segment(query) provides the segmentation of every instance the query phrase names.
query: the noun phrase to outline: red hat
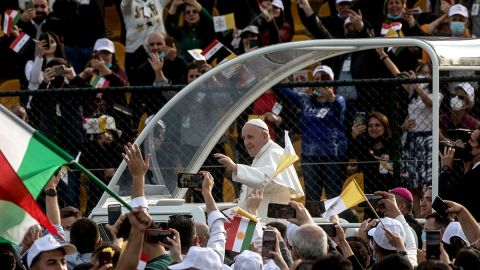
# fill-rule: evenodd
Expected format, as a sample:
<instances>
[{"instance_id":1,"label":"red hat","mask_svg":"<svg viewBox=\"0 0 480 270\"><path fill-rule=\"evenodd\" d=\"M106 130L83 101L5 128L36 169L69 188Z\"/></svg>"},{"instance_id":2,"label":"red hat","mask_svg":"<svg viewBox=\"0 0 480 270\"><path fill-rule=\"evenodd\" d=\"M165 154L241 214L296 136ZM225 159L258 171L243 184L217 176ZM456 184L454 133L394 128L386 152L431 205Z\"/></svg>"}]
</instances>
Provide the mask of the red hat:
<instances>
[{"instance_id":1,"label":"red hat","mask_svg":"<svg viewBox=\"0 0 480 270\"><path fill-rule=\"evenodd\" d=\"M408 189L402 187L398 187L393 189L392 190L391 188L390 193L394 193L400 196L409 201L413 202L413 197L411 193Z\"/></svg>"}]
</instances>

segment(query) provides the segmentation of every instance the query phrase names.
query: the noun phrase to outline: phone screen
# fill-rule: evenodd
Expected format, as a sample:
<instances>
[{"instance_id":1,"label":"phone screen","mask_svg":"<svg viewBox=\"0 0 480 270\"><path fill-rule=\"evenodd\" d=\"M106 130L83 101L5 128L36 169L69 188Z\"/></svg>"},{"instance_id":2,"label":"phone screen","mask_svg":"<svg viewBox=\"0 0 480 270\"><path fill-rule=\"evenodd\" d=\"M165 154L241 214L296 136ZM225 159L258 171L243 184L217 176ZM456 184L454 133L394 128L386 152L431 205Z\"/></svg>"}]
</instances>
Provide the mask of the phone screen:
<instances>
[{"instance_id":1,"label":"phone screen","mask_svg":"<svg viewBox=\"0 0 480 270\"><path fill-rule=\"evenodd\" d=\"M327 236L331 237L335 237L336 235L336 229L334 225L335 224L317 224L326 232Z\"/></svg>"},{"instance_id":2,"label":"phone screen","mask_svg":"<svg viewBox=\"0 0 480 270\"><path fill-rule=\"evenodd\" d=\"M267 230L263 231L262 251L262 256L268 258L273 258L273 255L269 254L268 251L275 251L276 243L276 235L275 231L271 230Z\"/></svg>"},{"instance_id":3,"label":"phone screen","mask_svg":"<svg viewBox=\"0 0 480 270\"><path fill-rule=\"evenodd\" d=\"M33 2L31 1L25 1L25 10L33 8Z\"/></svg>"},{"instance_id":4,"label":"phone screen","mask_svg":"<svg viewBox=\"0 0 480 270\"><path fill-rule=\"evenodd\" d=\"M169 230L153 229L147 229L145 232L145 240L150 243L157 243L170 244L168 241L167 237L173 239L174 237L173 231Z\"/></svg>"},{"instance_id":5,"label":"phone screen","mask_svg":"<svg viewBox=\"0 0 480 270\"><path fill-rule=\"evenodd\" d=\"M443 217L448 219L448 213L446 212L448 208L448 205L438 196L437 196L432 203L432 208L439 214Z\"/></svg>"},{"instance_id":6,"label":"phone screen","mask_svg":"<svg viewBox=\"0 0 480 270\"><path fill-rule=\"evenodd\" d=\"M179 173L178 176L177 186L180 188L201 188L204 179L202 174L183 173Z\"/></svg>"},{"instance_id":7,"label":"phone screen","mask_svg":"<svg viewBox=\"0 0 480 270\"><path fill-rule=\"evenodd\" d=\"M111 204L109 205L108 206L108 224L111 225L115 224L115 223L121 215L121 205L119 204Z\"/></svg>"},{"instance_id":8,"label":"phone screen","mask_svg":"<svg viewBox=\"0 0 480 270\"><path fill-rule=\"evenodd\" d=\"M357 112L355 118L354 122L357 123L365 123L366 113L364 112Z\"/></svg>"},{"instance_id":9,"label":"phone screen","mask_svg":"<svg viewBox=\"0 0 480 270\"><path fill-rule=\"evenodd\" d=\"M433 230L429 231L426 231L426 250L427 260L439 260L440 258L440 243L441 239L440 232L439 230Z\"/></svg>"},{"instance_id":10,"label":"phone screen","mask_svg":"<svg viewBox=\"0 0 480 270\"><path fill-rule=\"evenodd\" d=\"M286 219L295 218L296 216L296 212L294 208L292 206L288 205L271 203L268 205L267 216L267 217L274 218Z\"/></svg>"}]
</instances>

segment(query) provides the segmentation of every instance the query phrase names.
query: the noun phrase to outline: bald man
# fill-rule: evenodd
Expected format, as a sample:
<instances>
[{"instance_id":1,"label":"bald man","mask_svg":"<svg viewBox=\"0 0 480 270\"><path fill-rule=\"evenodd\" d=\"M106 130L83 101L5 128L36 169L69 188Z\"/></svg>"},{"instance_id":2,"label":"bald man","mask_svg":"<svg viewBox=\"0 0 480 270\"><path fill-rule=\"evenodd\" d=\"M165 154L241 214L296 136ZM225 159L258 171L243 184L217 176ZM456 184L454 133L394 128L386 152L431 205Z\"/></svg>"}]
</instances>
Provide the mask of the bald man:
<instances>
[{"instance_id":1,"label":"bald man","mask_svg":"<svg viewBox=\"0 0 480 270\"><path fill-rule=\"evenodd\" d=\"M232 172L232 180L243 184L239 200L238 206L251 212L247 204L247 198L258 189L263 188L263 199L258 208L258 216L265 219L268 222L274 219L266 219L267 214L268 204L273 203L288 204L292 197L301 197L305 195L296 175L295 168L291 165L272 180L271 177L274 173L278 165L283 152L283 148L271 140L270 137L267 124L263 121L259 119L252 119L246 123L242 129L242 139L249 155L254 158L251 166L235 163L227 156L217 153L215 156L221 164L225 166L228 171Z\"/></svg>"}]
</instances>

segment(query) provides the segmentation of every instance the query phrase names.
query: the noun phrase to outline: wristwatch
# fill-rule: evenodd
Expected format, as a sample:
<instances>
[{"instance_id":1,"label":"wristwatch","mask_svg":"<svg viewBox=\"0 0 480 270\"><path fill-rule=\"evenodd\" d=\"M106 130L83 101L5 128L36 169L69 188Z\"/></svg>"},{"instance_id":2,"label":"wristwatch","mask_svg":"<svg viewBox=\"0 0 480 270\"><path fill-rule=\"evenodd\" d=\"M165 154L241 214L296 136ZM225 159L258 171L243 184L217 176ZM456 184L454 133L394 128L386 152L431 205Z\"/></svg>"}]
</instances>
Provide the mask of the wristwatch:
<instances>
[{"instance_id":1,"label":"wristwatch","mask_svg":"<svg viewBox=\"0 0 480 270\"><path fill-rule=\"evenodd\" d=\"M57 196L57 191L55 189L51 188L50 188L46 190L45 189L45 194L48 196L53 197Z\"/></svg>"},{"instance_id":2,"label":"wristwatch","mask_svg":"<svg viewBox=\"0 0 480 270\"><path fill-rule=\"evenodd\" d=\"M450 166L444 165L441 167L441 172L449 172L452 170L448 167Z\"/></svg>"}]
</instances>

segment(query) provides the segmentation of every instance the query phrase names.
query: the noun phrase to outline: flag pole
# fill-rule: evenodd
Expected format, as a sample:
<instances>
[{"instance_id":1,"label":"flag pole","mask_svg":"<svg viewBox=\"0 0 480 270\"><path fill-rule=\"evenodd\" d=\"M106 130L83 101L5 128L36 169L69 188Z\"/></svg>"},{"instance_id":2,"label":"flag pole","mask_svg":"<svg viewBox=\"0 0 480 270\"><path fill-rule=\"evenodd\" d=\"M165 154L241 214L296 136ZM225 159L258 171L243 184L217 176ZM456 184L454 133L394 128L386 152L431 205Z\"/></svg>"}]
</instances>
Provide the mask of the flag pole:
<instances>
[{"instance_id":1,"label":"flag pole","mask_svg":"<svg viewBox=\"0 0 480 270\"><path fill-rule=\"evenodd\" d=\"M367 197L366 197L364 192L362 191L362 194L369 207L373 210L373 214L374 213L376 217L382 225L385 229L386 228L380 218L378 214L369 201ZM355 184L359 190L362 190L358 184L355 179L354 177L352 180Z\"/></svg>"},{"instance_id":2,"label":"flag pole","mask_svg":"<svg viewBox=\"0 0 480 270\"><path fill-rule=\"evenodd\" d=\"M122 199L106 185L92 173L82 165L75 161L70 164L84 174L89 178L98 186L106 192L121 204L126 208L129 210L132 210L132 207Z\"/></svg>"}]
</instances>

